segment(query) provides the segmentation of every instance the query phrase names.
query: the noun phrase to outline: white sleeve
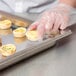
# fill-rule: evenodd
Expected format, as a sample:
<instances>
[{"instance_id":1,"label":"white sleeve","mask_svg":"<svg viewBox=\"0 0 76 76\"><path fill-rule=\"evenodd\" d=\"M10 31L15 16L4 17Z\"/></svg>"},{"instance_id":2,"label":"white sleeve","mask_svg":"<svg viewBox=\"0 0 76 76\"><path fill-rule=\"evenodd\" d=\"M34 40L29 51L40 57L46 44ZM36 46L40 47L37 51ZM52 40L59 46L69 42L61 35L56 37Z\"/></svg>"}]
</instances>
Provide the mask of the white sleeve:
<instances>
[{"instance_id":1,"label":"white sleeve","mask_svg":"<svg viewBox=\"0 0 76 76\"><path fill-rule=\"evenodd\" d=\"M11 12L11 9L1 0L0 1L0 10L8 12Z\"/></svg>"},{"instance_id":2,"label":"white sleeve","mask_svg":"<svg viewBox=\"0 0 76 76\"><path fill-rule=\"evenodd\" d=\"M11 0L13 1L9 0L2 0L15 12L22 12L20 13L27 12L29 10L30 13L40 13L49 8L47 7L50 7L51 3L52 3L56 0Z\"/></svg>"}]
</instances>

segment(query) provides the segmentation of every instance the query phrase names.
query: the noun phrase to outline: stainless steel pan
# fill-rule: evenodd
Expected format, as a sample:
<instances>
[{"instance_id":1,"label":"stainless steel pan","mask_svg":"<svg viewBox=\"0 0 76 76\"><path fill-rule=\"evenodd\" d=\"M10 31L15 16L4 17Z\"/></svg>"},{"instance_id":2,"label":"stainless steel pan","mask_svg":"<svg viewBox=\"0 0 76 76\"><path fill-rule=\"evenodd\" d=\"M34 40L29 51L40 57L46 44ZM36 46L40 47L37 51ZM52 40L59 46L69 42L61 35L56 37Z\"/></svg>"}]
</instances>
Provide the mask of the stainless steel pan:
<instances>
[{"instance_id":1,"label":"stainless steel pan","mask_svg":"<svg viewBox=\"0 0 76 76\"><path fill-rule=\"evenodd\" d=\"M16 53L8 57L0 57L0 70L2 70L4 68L17 62L30 56L42 51L45 49L50 47L54 45L56 42L57 41L60 39L70 35L72 32L70 30L66 30L63 34L55 36L54 38L48 38L42 41L35 41L35 42L27 40L26 37L22 39L24 41L20 42L22 41L19 42L19 39L15 39L12 33L6 34L8 35L4 34L6 35L1 34L2 42L2 44L6 44L11 43L15 45L16 45L17 48ZM13 18L21 20L26 21L30 24L33 22L26 19L13 15L10 14L2 11L0 11L0 14L6 16L10 19L11 18Z\"/></svg>"}]
</instances>

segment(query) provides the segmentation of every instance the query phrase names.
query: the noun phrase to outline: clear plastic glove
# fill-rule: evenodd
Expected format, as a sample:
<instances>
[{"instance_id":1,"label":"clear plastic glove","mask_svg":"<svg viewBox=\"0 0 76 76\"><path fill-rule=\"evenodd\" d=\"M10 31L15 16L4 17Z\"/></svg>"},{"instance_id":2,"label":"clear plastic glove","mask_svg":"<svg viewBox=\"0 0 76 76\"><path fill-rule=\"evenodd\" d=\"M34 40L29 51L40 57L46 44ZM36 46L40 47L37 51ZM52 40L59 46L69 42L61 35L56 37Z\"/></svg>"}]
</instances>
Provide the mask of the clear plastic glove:
<instances>
[{"instance_id":1,"label":"clear plastic glove","mask_svg":"<svg viewBox=\"0 0 76 76\"><path fill-rule=\"evenodd\" d=\"M70 15L72 11L72 7L69 6L65 4L59 4L57 5L50 10L44 12L39 20L33 23L29 28L29 30L37 29L39 38L41 38L45 35L43 34L49 34L53 31L54 32L58 31L59 29L63 30L67 27L69 26Z\"/></svg>"}]
</instances>

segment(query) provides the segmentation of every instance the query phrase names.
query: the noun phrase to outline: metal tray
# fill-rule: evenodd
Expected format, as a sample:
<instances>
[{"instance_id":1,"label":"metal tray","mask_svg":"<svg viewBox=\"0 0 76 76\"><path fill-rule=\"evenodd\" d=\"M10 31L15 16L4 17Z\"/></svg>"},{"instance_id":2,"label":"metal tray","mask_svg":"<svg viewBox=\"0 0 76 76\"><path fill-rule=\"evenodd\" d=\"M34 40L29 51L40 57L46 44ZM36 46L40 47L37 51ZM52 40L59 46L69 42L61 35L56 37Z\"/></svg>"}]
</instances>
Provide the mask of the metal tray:
<instances>
[{"instance_id":1,"label":"metal tray","mask_svg":"<svg viewBox=\"0 0 76 76\"><path fill-rule=\"evenodd\" d=\"M1 55L0 60L0 70L1 70L6 67L8 67L8 66L13 64L23 59L35 54L44 50L45 49L54 45L56 41L69 35L72 33L70 30L66 30L63 34L55 36L54 38L49 38L42 41L33 41L35 42L27 40L27 38L25 37L20 39L18 38L14 38L13 33L12 35L12 30L14 29L9 29L7 30L0 30L1 35L0 33L2 40L2 44L6 44L11 43L16 45L17 49L16 48L16 53L12 55L7 57L2 57ZM2 13L2 15L6 15L7 17L16 18L18 19L18 17L21 21L22 18L16 16L3 12L1 12L0 15ZM28 20L29 24L30 23L32 22ZM25 21L28 19L23 19Z\"/></svg>"}]
</instances>

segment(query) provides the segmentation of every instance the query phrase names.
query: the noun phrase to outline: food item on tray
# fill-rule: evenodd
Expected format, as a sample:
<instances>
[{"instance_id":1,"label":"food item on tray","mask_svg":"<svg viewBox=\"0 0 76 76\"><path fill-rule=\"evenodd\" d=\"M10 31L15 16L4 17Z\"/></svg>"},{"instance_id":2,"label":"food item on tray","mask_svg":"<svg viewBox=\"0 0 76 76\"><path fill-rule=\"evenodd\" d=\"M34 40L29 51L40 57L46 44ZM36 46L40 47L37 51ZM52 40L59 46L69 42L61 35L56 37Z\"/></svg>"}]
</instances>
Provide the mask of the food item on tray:
<instances>
[{"instance_id":1,"label":"food item on tray","mask_svg":"<svg viewBox=\"0 0 76 76\"><path fill-rule=\"evenodd\" d=\"M3 45L0 47L0 51L3 56L9 56L15 53L16 51L16 46L13 44L5 44L7 45Z\"/></svg>"},{"instance_id":2,"label":"food item on tray","mask_svg":"<svg viewBox=\"0 0 76 76\"><path fill-rule=\"evenodd\" d=\"M15 23L13 24L19 26L23 27L27 27L28 26L28 22L26 22L18 20L14 20L13 22Z\"/></svg>"},{"instance_id":3,"label":"food item on tray","mask_svg":"<svg viewBox=\"0 0 76 76\"><path fill-rule=\"evenodd\" d=\"M2 20L4 21L0 21L0 29L7 29L11 27L12 26L12 22L9 20Z\"/></svg>"},{"instance_id":4,"label":"food item on tray","mask_svg":"<svg viewBox=\"0 0 76 76\"><path fill-rule=\"evenodd\" d=\"M24 37L26 32L26 28L20 27L18 28L13 31L14 37Z\"/></svg>"},{"instance_id":5,"label":"food item on tray","mask_svg":"<svg viewBox=\"0 0 76 76\"><path fill-rule=\"evenodd\" d=\"M29 40L33 41L37 41L38 39L38 35L36 30L30 30L32 31L28 31L26 32L26 36Z\"/></svg>"}]
</instances>

